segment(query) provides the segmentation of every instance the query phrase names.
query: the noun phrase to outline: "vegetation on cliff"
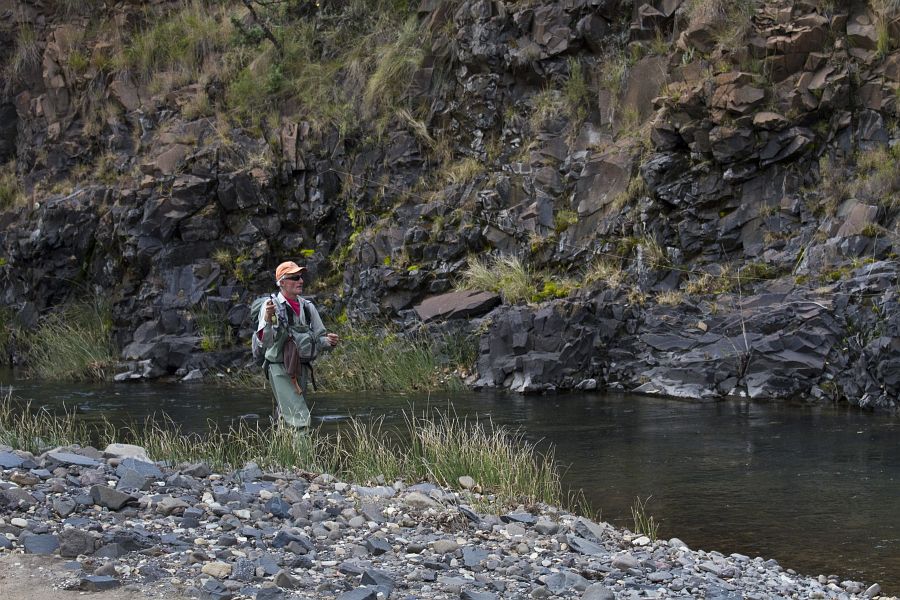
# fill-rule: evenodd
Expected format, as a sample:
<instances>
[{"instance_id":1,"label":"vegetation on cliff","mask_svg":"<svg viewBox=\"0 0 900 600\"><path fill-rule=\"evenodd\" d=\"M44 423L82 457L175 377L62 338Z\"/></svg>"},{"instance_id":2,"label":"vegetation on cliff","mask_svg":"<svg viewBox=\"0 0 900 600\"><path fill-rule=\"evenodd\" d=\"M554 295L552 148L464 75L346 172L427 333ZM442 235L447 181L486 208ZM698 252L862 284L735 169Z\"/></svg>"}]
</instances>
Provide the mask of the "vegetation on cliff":
<instances>
[{"instance_id":1,"label":"vegetation on cliff","mask_svg":"<svg viewBox=\"0 0 900 600\"><path fill-rule=\"evenodd\" d=\"M271 286L271 266L292 257L310 267L309 290L330 319L412 332L417 303L459 288L492 291L507 305L615 302L635 325L622 325L641 341L642 312L742 313L741 298L779 288L820 300L819 287L847 285L857 268L896 259L897 197L900 8L895 1L792 3L775 0L571 3L442 1L414 3L396 1L278 2L181 0L138 7L95 3L48 8L16 3L11 21L0 27L4 84L0 128L0 205L4 210L2 292L21 322L68 300L73 289L39 284L46 271L110 292L113 332L131 366L134 377L170 375L197 367L196 349L234 367L251 325L242 307ZM641 371L673 357L639 343L627 356L654 355L610 383L641 387ZM620 357L595 356L584 381L609 376ZM887 299L853 298L887 315ZM579 384L574 373L546 386ZM498 384L530 379L506 374ZM856 316L840 314L844 329ZM467 334L487 331L474 323Z\"/></svg>"}]
</instances>

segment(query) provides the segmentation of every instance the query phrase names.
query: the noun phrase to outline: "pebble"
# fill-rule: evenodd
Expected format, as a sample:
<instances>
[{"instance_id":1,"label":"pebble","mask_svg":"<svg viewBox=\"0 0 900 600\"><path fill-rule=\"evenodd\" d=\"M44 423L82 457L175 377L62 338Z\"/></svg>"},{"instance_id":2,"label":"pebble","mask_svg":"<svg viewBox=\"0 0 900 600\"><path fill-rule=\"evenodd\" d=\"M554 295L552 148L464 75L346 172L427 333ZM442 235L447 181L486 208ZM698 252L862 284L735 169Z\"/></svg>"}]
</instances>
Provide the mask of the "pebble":
<instances>
[{"instance_id":1,"label":"pebble","mask_svg":"<svg viewBox=\"0 0 900 600\"><path fill-rule=\"evenodd\" d=\"M460 477L465 497L429 484L405 485L381 481L374 487L358 486L321 475L310 481L299 473L266 474L253 464L233 473L212 474L204 464L182 465L180 469L136 459L73 457L66 448L35 460L48 471L45 477L32 472L31 487L6 489L19 507L6 510L6 526L18 530L0 537L0 553L29 551L73 556L89 576L76 580L75 589L86 591L121 585L139 592L159 581L183 595L222 600L235 597L273 600L292 597L354 600L398 598L578 598L588 600L687 597L758 600L781 597L845 600L877 597L881 586L831 576L803 577L771 560L691 550L677 538L657 541L551 507L491 507L473 481ZM119 492L115 487L137 469L155 476L150 491ZM0 483L21 472L12 468L0 472Z\"/></svg>"}]
</instances>

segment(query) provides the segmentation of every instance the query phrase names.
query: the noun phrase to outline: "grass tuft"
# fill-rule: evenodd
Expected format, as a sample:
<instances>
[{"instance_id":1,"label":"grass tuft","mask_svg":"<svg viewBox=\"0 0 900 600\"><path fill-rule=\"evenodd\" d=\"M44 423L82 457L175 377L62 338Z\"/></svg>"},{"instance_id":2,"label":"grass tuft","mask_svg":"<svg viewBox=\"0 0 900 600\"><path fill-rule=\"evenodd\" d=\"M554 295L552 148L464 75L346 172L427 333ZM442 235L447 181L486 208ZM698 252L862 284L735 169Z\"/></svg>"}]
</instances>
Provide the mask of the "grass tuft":
<instances>
[{"instance_id":1,"label":"grass tuft","mask_svg":"<svg viewBox=\"0 0 900 600\"><path fill-rule=\"evenodd\" d=\"M645 535L653 541L658 539L659 524L652 515L647 514L647 505L653 496L648 496L643 502L640 497L636 497L633 505L631 511L633 519L634 533Z\"/></svg>"},{"instance_id":2,"label":"grass tuft","mask_svg":"<svg viewBox=\"0 0 900 600\"><path fill-rule=\"evenodd\" d=\"M16 172L16 161L11 161L5 165L0 167L0 210L14 208L22 204L25 200L25 196L22 191Z\"/></svg>"},{"instance_id":3,"label":"grass tuft","mask_svg":"<svg viewBox=\"0 0 900 600\"><path fill-rule=\"evenodd\" d=\"M517 256L499 256L493 258L483 259L479 257L472 257L462 274L462 278L458 285L458 289L471 289L497 292L506 304L513 304L530 299L536 287L535 275L529 267Z\"/></svg>"},{"instance_id":4,"label":"grass tuft","mask_svg":"<svg viewBox=\"0 0 900 600\"><path fill-rule=\"evenodd\" d=\"M26 349L27 363L31 372L40 378L58 380L97 380L106 378L107 370L117 361L110 342L111 332L111 320L108 306L100 298L93 301L81 301L59 308L43 319L36 330L22 333Z\"/></svg>"},{"instance_id":5,"label":"grass tuft","mask_svg":"<svg viewBox=\"0 0 900 600\"><path fill-rule=\"evenodd\" d=\"M321 357L316 363L316 376L323 389L329 391L349 391L372 390L391 391L434 390L455 390L464 388L460 375L465 375L473 368L477 341L462 335L430 339L417 334L402 336L390 331L348 326L340 330L341 342L337 347Z\"/></svg>"}]
</instances>

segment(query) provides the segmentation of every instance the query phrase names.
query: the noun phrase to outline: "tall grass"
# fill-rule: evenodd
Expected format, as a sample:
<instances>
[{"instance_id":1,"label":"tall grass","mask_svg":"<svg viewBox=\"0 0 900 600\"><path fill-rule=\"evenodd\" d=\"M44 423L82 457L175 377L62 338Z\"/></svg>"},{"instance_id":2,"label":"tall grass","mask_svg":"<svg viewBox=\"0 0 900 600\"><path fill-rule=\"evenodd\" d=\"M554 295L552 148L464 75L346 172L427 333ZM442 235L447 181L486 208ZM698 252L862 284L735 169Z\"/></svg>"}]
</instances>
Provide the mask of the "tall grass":
<instances>
[{"instance_id":1,"label":"tall grass","mask_svg":"<svg viewBox=\"0 0 900 600\"><path fill-rule=\"evenodd\" d=\"M75 380L104 379L107 371L117 360L110 341L111 323L109 308L100 298L90 301L75 302L56 309L42 320L36 330L23 332L28 367L34 375L44 379Z\"/></svg>"},{"instance_id":2,"label":"tall grass","mask_svg":"<svg viewBox=\"0 0 900 600\"><path fill-rule=\"evenodd\" d=\"M0 398L0 443L35 454L63 444L104 445L115 441L140 445L156 460L173 462L204 462L218 470L237 469L251 461L268 470L295 468L316 473L328 472L349 481L364 483L383 477L388 481L402 480L408 483L425 480L456 489L460 475L467 475L473 478L483 491L496 496L495 508L524 503L544 502L558 505L562 502L561 480L552 450L543 453L517 433L489 422L471 421L448 412L405 413L404 426L387 428L381 419L369 421L350 419L334 435L318 430L299 432L287 426L241 422L226 429L213 424L202 434L186 434L169 418L149 419L142 424L119 429L108 422L89 427L72 412L58 417L45 410L14 403L9 391Z\"/></svg>"},{"instance_id":3,"label":"tall grass","mask_svg":"<svg viewBox=\"0 0 900 600\"><path fill-rule=\"evenodd\" d=\"M146 80L163 71L171 71L183 74L188 80L196 78L203 69L206 61L225 48L232 34L232 25L217 4L194 0L182 4L181 8L150 22L146 28L130 38L119 61L121 66L130 70L136 75Z\"/></svg>"},{"instance_id":4,"label":"tall grass","mask_svg":"<svg viewBox=\"0 0 900 600\"><path fill-rule=\"evenodd\" d=\"M13 400L11 390L0 391L0 443L36 454L58 446L84 442L91 438L89 426L77 419L74 412L66 412L61 416L53 415L44 408L35 409L30 403L17 403Z\"/></svg>"},{"instance_id":5,"label":"tall grass","mask_svg":"<svg viewBox=\"0 0 900 600\"><path fill-rule=\"evenodd\" d=\"M399 391L423 390L427 391L460 389L464 387L457 373L458 369L470 369L472 364L460 364L463 360L474 355L474 351L466 352L463 346L467 343L451 336L443 339L429 339L423 335L402 336L390 331L361 327L346 327L341 330L341 343L318 360L315 367L317 380L325 391L355 391L366 390ZM473 346L477 342L469 340Z\"/></svg>"},{"instance_id":6,"label":"tall grass","mask_svg":"<svg viewBox=\"0 0 900 600\"><path fill-rule=\"evenodd\" d=\"M659 522L656 521L654 517L647 512L647 506L652 497L650 496L643 500L637 496L631 509L633 520L634 533L643 534L654 541L658 539Z\"/></svg>"},{"instance_id":7,"label":"tall grass","mask_svg":"<svg viewBox=\"0 0 900 600\"><path fill-rule=\"evenodd\" d=\"M377 62L374 70L366 85L363 97L364 106L373 114L386 108L393 109L404 95L424 55L422 44L422 35L415 16L410 16L400 29L396 38L389 43L383 45L376 49Z\"/></svg>"},{"instance_id":8,"label":"tall grass","mask_svg":"<svg viewBox=\"0 0 900 600\"><path fill-rule=\"evenodd\" d=\"M19 205L24 201L25 197L22 191L16 172L16 161L11 161L5 165L0 166L0 210L4 210L9 208L13 208Z\"/></svg>"},{"instance_id":9,"label":"tall grass","mask_svg":"<svg viewBox=\"0 0 900 600\"><path fill-rule=\"evenodd\" d=\"M531 299L536 289L536 277L530 268L517 256L506 255L485 259L478 257L471 258L457 286L461 289L471 289L497 292L507 304L513 304Z\"/></svg>"}]
</instances>

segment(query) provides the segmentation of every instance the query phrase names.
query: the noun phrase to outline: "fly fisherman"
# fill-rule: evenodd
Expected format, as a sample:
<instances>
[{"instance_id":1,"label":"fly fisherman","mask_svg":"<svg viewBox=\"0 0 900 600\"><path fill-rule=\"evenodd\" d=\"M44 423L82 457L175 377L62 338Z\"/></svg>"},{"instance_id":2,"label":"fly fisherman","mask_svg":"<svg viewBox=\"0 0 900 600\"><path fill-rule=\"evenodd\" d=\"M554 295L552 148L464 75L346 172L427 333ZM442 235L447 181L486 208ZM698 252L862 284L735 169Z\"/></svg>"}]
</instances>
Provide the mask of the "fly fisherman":
<instances>
[{"instance_id":1,"label":"fly fisherman","mask_svg":"<svg viewBox=\"0 0 900 600\"><path fill-rule=\"evenodd\" d=\"M256 336L264 352L264 368L274 394L280 415L288 425L298 428L308 427L310 423L310 413L304 397L308 384L315 381L312 364L320 350L329 350L338 344L339 339L337 334L327 332L314 305L300 296L303 290L303 274L307 269L289 261L279 264L275 272L276 285L280 288L280 292L266 300L260 311Z\"/></svg>"}]
</instances>

